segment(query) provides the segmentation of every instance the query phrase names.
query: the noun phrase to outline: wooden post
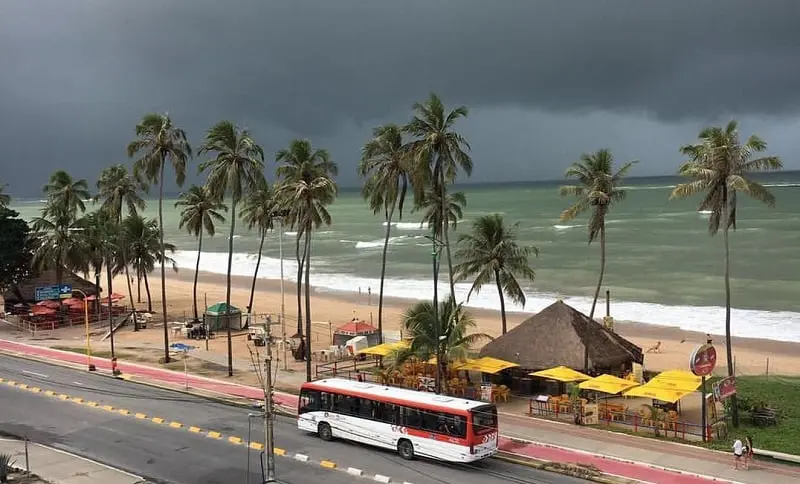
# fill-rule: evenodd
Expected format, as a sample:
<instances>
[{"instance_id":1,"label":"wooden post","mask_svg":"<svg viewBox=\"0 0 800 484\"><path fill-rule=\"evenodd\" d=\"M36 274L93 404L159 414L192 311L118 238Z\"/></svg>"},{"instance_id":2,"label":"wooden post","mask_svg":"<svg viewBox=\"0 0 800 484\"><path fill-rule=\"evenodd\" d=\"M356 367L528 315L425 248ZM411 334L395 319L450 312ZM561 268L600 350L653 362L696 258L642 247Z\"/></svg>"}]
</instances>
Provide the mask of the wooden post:
<instances>
[{"instance_id":1,"label":"wooden post","mask_svg":"<svg viewBox=\"0 0 800 484\"><path fill-rule=\"evenodd\" d=\"M610 315L610 290L606 290L606 316L609 317Z\"/></svg>"},{"instance_id":2,"label":"wooden post","mask_svg":"<svg viewBox=\"0 0 800 484\"><path fill-rule=\"evenodd\" d=\"M769 376L769 357L766 357L766 376Z\"/></svg>"},{"instance_id":3,"label":"wooden post","mask_svg":"<svg viewBox=\"0 0 800 484\"><path fill-rule=\"evenodd\" d=\"M701 405L702 403L701 412L701 417L703 437L703 442L707 442L707 436L706 432L707 420L706 395L706 379L704 375L701 379Z\"/></svg>"}]
</instances>

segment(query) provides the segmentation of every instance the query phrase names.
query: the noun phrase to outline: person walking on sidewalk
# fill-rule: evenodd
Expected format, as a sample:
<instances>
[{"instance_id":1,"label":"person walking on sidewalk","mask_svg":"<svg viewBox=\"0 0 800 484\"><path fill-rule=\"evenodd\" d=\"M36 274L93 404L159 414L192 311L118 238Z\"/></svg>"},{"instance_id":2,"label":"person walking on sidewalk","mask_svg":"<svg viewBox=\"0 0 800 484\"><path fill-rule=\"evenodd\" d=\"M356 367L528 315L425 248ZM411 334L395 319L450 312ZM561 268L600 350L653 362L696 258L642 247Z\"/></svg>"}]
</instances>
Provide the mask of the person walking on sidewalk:
<instances>
[{"instance_id":1,"label":"person walking on sidewalk","mask_svg":"<svg viewBox=\"0 0 800 484\"><path fill-rule=\"evenodd\" d=\"M742 459L744 452L744 446L741 439L737 438L733 444L734 462L734 466L735 470L739 470L739 464Z\"/></svg>"},{"instance_id":2,"label":"person walking on sidewalk","mask_svg":"<svg viewBox=\"0 0 800 484\"><path fill-rule=\"evenodd\" d=\"M754 455L752 438L748 435L745 439L744 448L744 466L745 470L749 470L749 464L753 459Z\"/></svg>"}]
</instances>

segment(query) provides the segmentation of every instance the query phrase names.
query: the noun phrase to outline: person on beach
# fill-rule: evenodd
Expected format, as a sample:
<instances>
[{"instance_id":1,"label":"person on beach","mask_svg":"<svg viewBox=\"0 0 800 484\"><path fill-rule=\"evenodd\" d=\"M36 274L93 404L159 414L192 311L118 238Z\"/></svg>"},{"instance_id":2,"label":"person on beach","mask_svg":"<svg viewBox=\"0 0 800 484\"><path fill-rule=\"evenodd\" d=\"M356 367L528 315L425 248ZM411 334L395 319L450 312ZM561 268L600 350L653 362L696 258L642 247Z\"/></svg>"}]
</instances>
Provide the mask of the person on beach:
<instances>
[{"instance_id":1,"label":"person on beach","mask_svg":"<svg viewBox=\"0 0 800 484\"><path fill-rule=\"evenodd\" d=\"M739 464L743 458L744 452L744 445L742 442L742 440L737 438L733 444L734 462L734 466L735 470L739 470Z\"/></svg>"}]
</instances>

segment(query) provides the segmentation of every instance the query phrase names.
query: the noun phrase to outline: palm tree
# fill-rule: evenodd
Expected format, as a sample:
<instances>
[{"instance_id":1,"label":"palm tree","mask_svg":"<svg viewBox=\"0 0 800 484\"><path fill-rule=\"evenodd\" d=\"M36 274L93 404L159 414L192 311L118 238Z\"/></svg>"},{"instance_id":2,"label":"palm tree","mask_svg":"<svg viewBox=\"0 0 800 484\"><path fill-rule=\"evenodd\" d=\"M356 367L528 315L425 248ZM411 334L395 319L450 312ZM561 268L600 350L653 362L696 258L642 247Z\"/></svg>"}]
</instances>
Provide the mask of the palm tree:
<instances>
[{"instance_id":1,"label":"palm tree","mask_svg":"<svg viewBox=\"0 0 800 484\"><path fill-rule=\"evenodd\" d=\"M600 273L589 317L593 318L603 281L606 261L606 230L605 226L606 216L613 204L624 200L626 193L621 187L622 182L628 171L637 161L629 161L623 165L614 173L614 160L610 150L602 149L594 153L581 155L580 162L573 163L565 172L565 178L575 178L578 184L560 187L560 196L572 196L577 198L576 203L561 213L561 221L570 221L586 210L591 210L588 226L588 244L594 242L599 235L600 240L601 262Z\"/></svg>"},{"instance_id":2,"label":"palm tree","mask_svg":"<svg viewBox=\"0 0 800 484\"><path fill-rule=\"evenodd\" d=\"M414 186L418 201L423 198L426 187L430 187L442 205L442 212L446 214L447 184L455 182L460 167L468 177L471 173L473 165L471 158L467 152L471 148L465 138L453 130L455 122L468 115L468 109L464 106L460 106L448 113L440 98L433 92L425 103L415 103L413 107L415 114L411 122L402 129L415 139L407 145L415 158L413 174ZM444 246L450 267L449 280L451 297L455 300L454 276L452 270L452 262L447 225L441 216L441 228L437 233L443 237ZM438 289L434 286L434 309L437 305ZM433 236L438 236L435 230Z\"/></svg>"},{"instance_id":3,"label":"palm tree","mask_svg":"<svg viewBox=\"0 0 800 484\"><path fill-rule=\"evenodd\" d=\"M237 204L254 188L259 186L263 178L264 160L263 149L253 139L247 130L239 130L231 121L221 121L208 131L198 154L215 153L216 157L200 164L200 172L209 171L207 185L212 195L221 201L228 194L231 198L231 219L228 247L229 251L228 258L226 299L227 308L228 368L229 377L233 375L232 338L230 323L231 275Z\"/></svg>"},{"instance_id":4,"label":"palm tree","mask_svg":"<svg viewBox=\"0 0 800 484\"><path fill-rule=\"evenodd\" d=\"M526 296L517 279L518 275L531 281L535 280L535 271L530 267L528 259L531 255L538 256L538 249L533 246L522 246L518 244L516 230L518 223L508 228L504 223L503 217L497 213L478 218L473 224L471 233L463 235L458 239L460 247L456 254L457 260L461 261L455 268L457 280L473 279L473 284L467 296L467 301L473 292L478 293L483 285L494 281L499 293L503 334L507 333L507 322L504 296L508 296L512 302L525 306Z\"/></svg>"},{"instance_id":5,"label":"palm tree","mask_svg":"<svg viewBox=\"0 0 800 484\"><path fill-rule=\"evenodd\" d=\"M297 139L292 141L287 149L280 150L276 155L276 161L282 164L275 170L280 182L276 195L280 209L288 210L287 217L305 236L304 258L305 282L305 323L306 343L305 348L307 381L311 380L311 348L310 339L311 323L310 300L310 276L311 238L313 229L331 223L331 217L326 207L334 201L338 188L332 178L338 173L338 167L330 158L328 151L323 149L314 150L308 140ZM298 286L301 283L298 277Z\"/></svg>"},{"instance_id":6,"label":"palm tree","mask_svg":"<svg viewBox=\"0 0 800 484\"><path fill-rule=\"evenodd\" d=\"M84 213L86 208L84 201L90 199L87 181L83 179L74 180L65 170L58 170L51 175L48 183L42 188L49 202L45 209L63 211L69 219L73 220L77 219L78 213Z\"/></svg>"},{"instance_id":7,"label":"palm tree","mask_svg":"<svg viewBox=\"0 0 800 484\"><path fill-rule=\"evenodd\" d=\"M182 193L176 202L175 207L183 207L179 224L180 229L186 228L188 232L198 238L198 251L193 284L193 302L194 320L198 322L199 318L197 304L197 287L201 253L202 253L202 240L204 232L211 236L215 236L215 222L222 223L226 220L220 211L227 211L227 206L211 195L209 188L192 185L187 191Z\"/></svg>"},{"instance_id":8,"label":"palm tree","mask_svg":"<svg viewBox=\"0 0 800 484\"><path fill-rule=\"evenodd\" d=\"M0 184L0 208L4 208L11 204L11 198L8 194L4 193L4 191L7 186L7 184Z\"/></svg>"},{"instance_id":9,"label":"palm tree","mask_svg":"<svg viewBox=\"0 0 800 484\"><path fill-rule=\"evenodd\" d=\"M266 235L268 231L273 229L273 222L276 215L276 203L273 191L265 179L262 178L258 185L251 192L245 200L242 210L242 216L249 230L257 229L259 234L260 238L257 260L252 282L249 302L247 307L248 313L252 313L255 289L262 256L263 247Z\"/></svg>"},{"instance_id":10,"label":"palm tree","mask_svg":"<svg viewBox=\"0 0 800 484\"><path fill-rule=\"evenodd\" d=\"M769 206L775 206L775 197L769 190L759 183L748 178L749 174L781 169L783 165L779 157L773 156L754 158L755 154L765 152L768 143L756 135L751 135L745 144L741 144L737 121L732 120L724 127L711 127L703 129L699 134L697 143L681 147L681 153L690 159L679 167L679 175L692 179L692 181L678 185L669 198L683 198L702 193L703 197L698 210L710 211L709 224L709 233L713 236L722 228L724 251L725 310L726 351L728 375L733 376L734 372L731 339L731 325L729 228L736 229L737 193L742 193ZM739 425L738 409L734 394L731 404L733 410L732 419L735 428Z\"/></svg>"},{"instance_id":11,"label":"palm tree","mask_svg":"<svg viewBox=\"0 0 800 484\"><path fill-rule=\"evenodd\" d=\"M96 201L102 201L100 210L108 214L111 219L116 225L120 226L123 218L123 207L127 207L128 213L134 214L145 208L145 202L139 192L144 189L143 184L130 174L125 166L119 164L103 169L97 182L98 195L94 196ZM120 244L120 261L124 270L130 300L132 307L134 302L128 266L127 253L125 244Z\"/></svg>"},{"instance_id":12,"label":"palm tree","mask_svg":"<svg viewBox=\"0 0 800 484\"><path fill-rule=\"evenodd\" d=\"M374 214L383 213L386 228L382 259L379 295L378 320L379 343L382 343L382 322L384 289L387 255L393 217L396 208L399 213L399 219L402 220L402 213L409 182L410 158L404 146L401 128L393 124L388 124L374 129L372 139L366 143L362 149L362 157L358 168L359 176L365 179L362 194Z\"/></svg>"},{"instance_id":13,"label":"palm tree","mask_svg":"<svg viewBox=\"0 0 800 484\"><path fill-rule=\"evenodd\" d=\"M185 132L181 129L174 126L168 114L149 113L144 116L135 129L137 138L127 146L128 157L140 156L133 164L135 178L159 185L158 214L160 255L158 259L161 263L162 315L164 323L164 360L166 364L170 361L169 352L169 339L167 325L167 312L165 270L164 264L165 258L165 245L163 239L164 229L163 218L164 172L167 161L171 163L175 173L175 178L178 186L182 186L185 179L186 165L192 154Z\"/></svg>"},{"instance_id":14,"label":"palm tree","mask_svg":"<svg viewBox=\"0 0 800 484\"><path fill-rule=\"evenodd\" d=\"M411 343L410 347L396 352L394 358L396 367L411 358L421 361L427 361L434 357L441 355L437 360L441 373L446 375L446 366L449 361L461 361L466 359L471 348L481 341L493 339L488 334L470 332L478 326L470 313L465 310L461 304L456 304L453 297L441 303L439 308L434 308L432 303L428 301L418 302L407 310L402 316L402 325L406 334L410 335Z\"/></svg>"},{"instance_id":15,"label":"palm tree","mask_svg":"<svg viewBox=\"0 0 800 484\"><path fill-rule=\"evenodd\" d=\"M161 239L157 221L148 219L136 214L129 214L123 221L123 232L128 251L131 266L134 270L138 278L144 278L148 307L148 312L152 312L152 300L149 285L148 275L154 271L156 264L162 262ZM179 272L174 260L169 257L165 257L164 262L171 265L174 272ZM174 253L175 245L165 242L164 249L170 253Z\"/></svg>"}]
</instances>

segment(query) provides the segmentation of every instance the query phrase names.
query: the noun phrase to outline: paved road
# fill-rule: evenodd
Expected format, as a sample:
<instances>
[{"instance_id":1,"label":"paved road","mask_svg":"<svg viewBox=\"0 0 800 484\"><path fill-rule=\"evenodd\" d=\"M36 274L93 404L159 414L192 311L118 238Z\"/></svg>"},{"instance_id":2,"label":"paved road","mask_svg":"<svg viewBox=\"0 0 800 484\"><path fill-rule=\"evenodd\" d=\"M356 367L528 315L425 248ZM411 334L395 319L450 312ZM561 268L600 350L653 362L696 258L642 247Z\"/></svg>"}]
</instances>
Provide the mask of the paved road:
<instances>
[{"instance_id":1,"label":"paved road","mask_svg":"<svg viewBox=\"0 0 800 484\"><path fill-rule=\"evenodd\" d=\"M194 396L148 387L75 370L0 355L0 377L95 402L144 414L182 423L183 427L179 429L70 402L0 384L0 399L3 409L0 413L0 430L19 435L26 434L36 441L74 452L146 477L159 482L182 483L217 483L246 482L247 448L186 431L190 425L246 439L248 434L247 413L245 409L214 403ZM428 484L455 482L462 484L496 484L509 483L550 484L580 484L586 481L538 471L492 459L475 465L450 465L426 461L405 462L393 453L345 442L324 443L315 437L298 431L292 418L278 418L275 429L276 444L291 454L301 453L309 456L312 461L330 460L341 468L358 467L368 476L379 474L391 477L393 482ZM279 457L276 462L279 476L284 482L300 484L321 480L334 484L359 481L339 470L328 470L311 463L302 463L286 457ZM263 441L263 428L254 418L252 432L255 440ZM251 482L258 482L260 472L251 472ZM257 452L252 451L252 458L257 466Z\"/></svg>"}]
</instances>

